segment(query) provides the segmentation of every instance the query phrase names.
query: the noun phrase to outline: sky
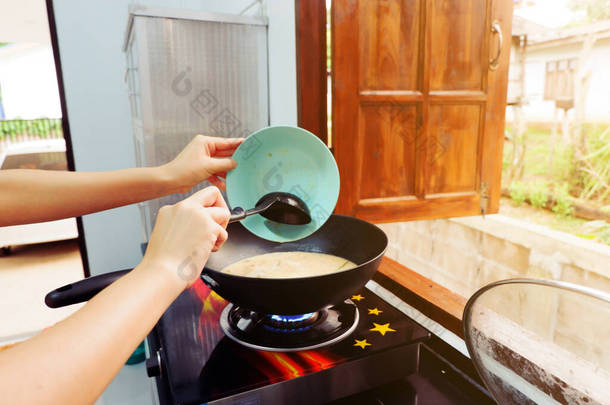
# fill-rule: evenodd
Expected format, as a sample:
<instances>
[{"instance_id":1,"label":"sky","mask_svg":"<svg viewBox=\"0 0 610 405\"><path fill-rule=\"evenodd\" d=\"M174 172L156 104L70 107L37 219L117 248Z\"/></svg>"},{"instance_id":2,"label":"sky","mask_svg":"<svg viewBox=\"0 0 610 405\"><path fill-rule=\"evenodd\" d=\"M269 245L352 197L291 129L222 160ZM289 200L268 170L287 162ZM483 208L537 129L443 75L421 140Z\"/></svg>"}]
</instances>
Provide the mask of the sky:
<instances>
[{"instance_id":1,"label":"sky","mask_svg":"<svg viewBox=\"0 0 610 405\"><path fill-rule=\"evenodd\" d=\"M563 27L572 21L577 16L567 7L567 0L536 0L534 5L529 7L515 8L514 14L527 19L544 26L552 28Z\"/></svg>"}]
</instances>

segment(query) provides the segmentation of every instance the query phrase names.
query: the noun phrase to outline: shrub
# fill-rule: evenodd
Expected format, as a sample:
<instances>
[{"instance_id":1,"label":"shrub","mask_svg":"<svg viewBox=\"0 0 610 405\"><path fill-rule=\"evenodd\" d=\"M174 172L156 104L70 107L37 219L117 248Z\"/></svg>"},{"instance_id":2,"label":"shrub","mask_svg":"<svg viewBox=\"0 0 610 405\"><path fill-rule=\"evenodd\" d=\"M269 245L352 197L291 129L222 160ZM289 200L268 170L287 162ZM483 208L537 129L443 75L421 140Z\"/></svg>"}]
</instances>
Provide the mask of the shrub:
<instances>
[{"instance_id":1,"label":"shrub","mask_svg":"<svg viewBox=\"0 0 610 405\"><path fill-rule=\"evenodd\" d=\"M527 196L527 190L525 184L521 182L517 181L511 184L509 188L510 195L511 199L515 202L516 205L520 205L526 200Z\"/></svg>"},{"instance_id":2,"label":"shrub","mask_svg":"<svg viewBox=\"0 0 610 405\"><path fill-rule=\"evenodd\" d=\"M546 204L548 200L548 188L546 182L534 182L528 191L528 196L532 206L539 208L543 208Z\"/></svg>"},{"instance_id":3,"label":"shrub","mask_svg":"<svg viewBox=\"0 0 610 405\"><path fill-rule=\"evenodd\" d=\"M579 197L583 199L596 199L599 201L605 201L610 195L610 168L610 127L599 127L589 128L585 127L587 130L587 148L588 154L582 158L579 168L581 172L582 182L582 190Z\"/></svg>"},{"instance_id":4,"label":"shrub","mask_svg":"<svg viewBox=\"0 0 610 405\"><path fill-rule=\"evenodd\" d=\"M582 175L579 171L573 147L559 142L556 146L553 162L553 165L549 174L553 182L560 183L567 183L569 186L569 191L581 189L582 185Z\"/></svg>"},{"instance_id":5,"label":"shrub","mask_svg":"<svg viewBox=\"0 0 610 405\"><path fill-rule=\"evenodd\" d=\"M555 190L555 203L552 208L552 211L561 217L571 216L573 210L568 190L568 184L564 183L562 186Z\"/></svg>"},{"instance_id":6,"label":"shrub","mask_svg":"<svg viewBox=\"0 0 610 405\"><path fill-rule=\"evenodd\" d=\"M610 245L610 228L608 228L601 233L599 237L602 242L608 245Z\"/></svg>"}]
</instances>

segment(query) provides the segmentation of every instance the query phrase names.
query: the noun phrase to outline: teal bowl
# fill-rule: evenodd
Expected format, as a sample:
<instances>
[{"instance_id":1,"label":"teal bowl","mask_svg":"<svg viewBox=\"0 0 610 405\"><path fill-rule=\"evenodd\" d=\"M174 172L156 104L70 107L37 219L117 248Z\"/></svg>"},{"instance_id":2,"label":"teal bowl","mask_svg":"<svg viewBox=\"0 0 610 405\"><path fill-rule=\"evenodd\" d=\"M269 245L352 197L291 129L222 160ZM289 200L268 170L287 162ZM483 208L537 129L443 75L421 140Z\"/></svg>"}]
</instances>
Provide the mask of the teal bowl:
<instances>
[{"instance_id":1,"label":"teal bowl","mask_svg":"<svg viewBox=\"0 0 610 405\"><path fill-rule=\"evenodd\" d=\"M308 206L312 220L308 225L287 225L268 220L260 215L253 215L241 221L245 228L259 237L276 242L289 242L307 237L323 225L331 215L337 202L340 184L338 168L331 152L320 139L308 131L298 127L286 126L272 126L260 130L252 134L238 147L233 156L238 164L236 168L228 173L226 181L226 190L228 203L231 208L240 207L247 209L253 208L258 200L265 194L278 191L291 193L301 198Z\"/></svg>"}]
</instances>

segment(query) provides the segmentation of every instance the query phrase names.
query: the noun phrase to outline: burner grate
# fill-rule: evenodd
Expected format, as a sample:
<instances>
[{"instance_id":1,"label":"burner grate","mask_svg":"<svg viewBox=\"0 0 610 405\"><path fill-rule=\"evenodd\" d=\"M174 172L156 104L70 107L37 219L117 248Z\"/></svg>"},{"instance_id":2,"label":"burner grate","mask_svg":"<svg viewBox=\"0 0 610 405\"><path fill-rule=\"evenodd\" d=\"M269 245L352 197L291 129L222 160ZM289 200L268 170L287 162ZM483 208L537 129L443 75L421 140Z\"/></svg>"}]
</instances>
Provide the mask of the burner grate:
<instances>
[{"instance_id":1,"label":"burner grate","mask_svg":"<svg viewBox=\"0 0 610 405\"><path fill-rule=\"evenodd\" d=\"M351 334L358 324L359 315L357 306L350 300L346 301L332 307L316 312L300 315L266 315L243 309L230 304L225 307L220 318L220 324L225 335L244 346L260 350L273 351L293 351L314 349L338 342Z\"/></svg>"}]
</instances>

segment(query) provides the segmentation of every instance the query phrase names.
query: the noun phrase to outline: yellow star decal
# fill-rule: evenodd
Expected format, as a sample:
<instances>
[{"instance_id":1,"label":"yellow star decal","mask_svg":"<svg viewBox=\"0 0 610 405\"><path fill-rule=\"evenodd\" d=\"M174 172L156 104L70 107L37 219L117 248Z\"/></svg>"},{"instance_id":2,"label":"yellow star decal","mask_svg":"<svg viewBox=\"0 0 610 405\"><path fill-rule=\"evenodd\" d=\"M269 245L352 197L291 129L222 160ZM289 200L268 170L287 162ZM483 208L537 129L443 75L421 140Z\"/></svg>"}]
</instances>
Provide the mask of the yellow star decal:
<instances>
[{"instance_id":1,"label":"yellow star decal","mask_svg":"<svg viewBox=\"0 0 610 405\"><path fill-rule=\"evenodd\" d=\"M354 295L350 298L353 300L359 301L365 298L362 295L358 294L359 295Z\"/></svg>"},{"instance_id":2,"label":"yellow star decal","mask_svg":"<svg viewBox=\"0 0 610 405\"><path fill-rule=\"evenodd\" d=\"M390 328L390 323L388 323L381 325L373 322L374 328L370 329L370 331L376 331L380 333L383 337L387 332L396 332L396 330Z\"/></svg>"},{"instance_id":3,"label":"yellow star decal","mask_svg":"<svg viewBox=\"0 0 610 405\"><path fill-rule=\"evenodd\" d=\"M378 315L384 311L377 309L379 308L375 308L373 309L368 309L368 314L371 315Z\"/></svg>"},{"instance_id":4,"label":"yellow star decal","mask_svg":"<svg viewBox=\"0 0 610 405\"><path fill-rule=\"evenodd\" d=\"M367 348L365 347L367 346L371 346L371 344L366 341L368 340L365 339L361 340L355 339L355 344L352 346L357 346L363 349Z\"/></svg>"}]
</instances>

